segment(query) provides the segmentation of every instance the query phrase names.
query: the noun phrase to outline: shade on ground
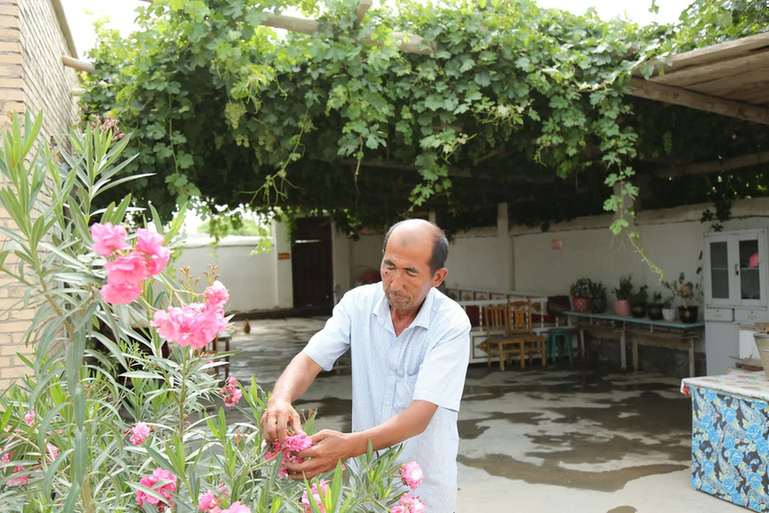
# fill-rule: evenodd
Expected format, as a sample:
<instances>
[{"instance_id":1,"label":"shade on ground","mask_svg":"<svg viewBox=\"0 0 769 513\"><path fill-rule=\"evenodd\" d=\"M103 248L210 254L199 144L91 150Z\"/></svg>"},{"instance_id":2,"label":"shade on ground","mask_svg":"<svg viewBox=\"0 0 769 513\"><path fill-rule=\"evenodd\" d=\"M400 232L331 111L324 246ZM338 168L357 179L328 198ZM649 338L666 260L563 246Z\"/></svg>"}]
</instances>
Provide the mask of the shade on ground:
<instances>
[{"instance_id":1,"label":"shade on ground","mask_svg":"<svg viewBox=\"0 0 769 513\"><path fill-rule=\"evenodd\" d=\"M494 511L535 513L556 511L602 513L722 513L746 511L691 488L689 469L691 420L690 401L679 394L679 380L646 373L626 374L602 374L589 370L501 371L471 366L467 379L459 420L460 437L458 513ZM262 386L269 389L285 365L323 324L323 318L251 321L251 334L237 332L233 339L232 372L243 381L254 375ZM322 375L296 407L318 409L318 428L350 429L351 383L348 373Z\"/></svg>"}]
</instances>

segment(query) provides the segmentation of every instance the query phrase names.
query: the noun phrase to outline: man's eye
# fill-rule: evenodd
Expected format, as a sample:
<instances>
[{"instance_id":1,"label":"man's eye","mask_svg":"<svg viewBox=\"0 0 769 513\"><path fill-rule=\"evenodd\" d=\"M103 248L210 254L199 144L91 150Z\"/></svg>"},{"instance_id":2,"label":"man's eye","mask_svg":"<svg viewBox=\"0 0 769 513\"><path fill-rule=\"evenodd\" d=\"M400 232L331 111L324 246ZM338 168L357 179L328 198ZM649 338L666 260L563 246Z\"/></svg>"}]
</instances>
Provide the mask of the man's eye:
<instances>
[{"instance_id":1,"label":"man's eye","mask_svg":"<svg viewBox=\"0 0 769 513\"><path fill-rule=\"evenodd\" d=\"M410 270L408 270L407 273L409 276L413 276L412 277L417 275L416 271Z\"/></svg>"}]
</instances>

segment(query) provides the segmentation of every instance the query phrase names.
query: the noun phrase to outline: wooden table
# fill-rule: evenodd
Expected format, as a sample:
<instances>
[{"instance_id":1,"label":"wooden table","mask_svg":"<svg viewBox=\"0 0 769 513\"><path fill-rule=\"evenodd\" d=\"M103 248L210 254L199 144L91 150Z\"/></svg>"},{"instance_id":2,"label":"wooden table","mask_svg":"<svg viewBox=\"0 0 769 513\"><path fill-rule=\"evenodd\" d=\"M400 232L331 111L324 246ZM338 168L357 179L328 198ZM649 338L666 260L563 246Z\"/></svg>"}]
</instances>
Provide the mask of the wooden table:
<instances>
[{"instance_id":1,"label":"wooden table","mask_svg":"<svg viewBox=\"0 0 769 513\"><path fill-rule=\"evenodd\" d=\"M568 317L570 325L575 325L579 331L580 353L584 359L586 353L585 340L585 332L599 333L604 336L618 337L620 345L620 356L621 366L623 370L627 369L627 343L629 335L632 343L633 370L638 371L640 366L639 353L638 349L640 345L663 347L688 351L689 361L689 376L694 376L695 372L694 357L694 347L704 331L704 322L687 323L659 321L642 318L627 317L610 314L595 314L567 311L563 313Z\"/></svg>"}]
</instances>

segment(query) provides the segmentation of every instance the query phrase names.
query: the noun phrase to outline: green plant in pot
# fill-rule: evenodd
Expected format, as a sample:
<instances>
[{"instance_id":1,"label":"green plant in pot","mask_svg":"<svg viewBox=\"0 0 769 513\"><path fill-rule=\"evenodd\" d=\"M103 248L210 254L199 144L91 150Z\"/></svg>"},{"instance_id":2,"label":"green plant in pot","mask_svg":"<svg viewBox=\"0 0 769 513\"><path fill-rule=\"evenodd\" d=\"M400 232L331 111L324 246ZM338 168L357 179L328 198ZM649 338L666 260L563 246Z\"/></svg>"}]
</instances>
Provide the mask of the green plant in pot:
<instances>
[{"instance_id":1,"label":"green plant in pot","mask_svg":"<svg viewBox=\"0 0 769 513\"><path fill-rule=\"evenodd\" d=\"M630 316L630 304L629 299L633 293L634 287L632 282L632 278L629 274L620 278L619 285L614 291L616 298L614 305L615 314L621 316Z\"/></svg>"},{"instance_id":2,"label":"green plant in pot","mask_svg":"<svg viewBox=\"0 0 769 513\"><path fill-rule=\"evenodd\" d=\"M662 294L659 292L654 292L651 300L647 305L647 314L651 320L663 320L663 315L662 311L663 309L662 298Z\"/></svg>"},{"instance_id":3,"label":"green plant in pot","mask_svg":"<svg viewBox=\"0 0 769 513\"><path fill-rule=\"evenodd\" d=\"M646 308L648 301L648 286L643 284L638 291L631 295L630 301L631 305L631 312L634 317L641 318L646 315Z\"/></svg>"},{"instance_id":4,"label":"green plant in pot","mask_svg":"<svg viewBox=\"0 0 769 513\"><path fill-rule=\"evenodd\" d=\"M598 282L592 282L591 287L592 312L598 314L605 312L607 305L607 298L606 287L602 283Z\"/></svg>"},{"instance_id":5,"label":"green plant in pot","mask_svg":"<svg viewBox=\"0 0 769 513\"><path fill-rule=\"evenodd\" d=\"M699 284L694 284L690 281L687 281L683 272L681 272L677 280L666 282L665 285L680 302L678 309L679 317L680 321L686 323L695 323L698 319L698 308L697 301L701 291Z\"/></svg>"},{"instance_id":6,"label":"green plant in pot","mask_svg":"<svg viewBox=\"0 0 769 513\"><path fill-rule=\"evenodd\" d=\"M664 298L662 302L662 315L664 320L668 322L674 322L676 317L673 307L674 296L671 295Z\"/></svg>"},{"instance_id":7,"label":"green plant in pot","mask_svg":"<svg viewBox=\"0 0 769 513\"><path fill-rule=\"evenodd\" d=\"M570 290L572 301L574 311L581 313L587 313L591 311L592 303L592 292L593 282L588 278L580 278L571 286Z\"/></svg>"}]
</instances>

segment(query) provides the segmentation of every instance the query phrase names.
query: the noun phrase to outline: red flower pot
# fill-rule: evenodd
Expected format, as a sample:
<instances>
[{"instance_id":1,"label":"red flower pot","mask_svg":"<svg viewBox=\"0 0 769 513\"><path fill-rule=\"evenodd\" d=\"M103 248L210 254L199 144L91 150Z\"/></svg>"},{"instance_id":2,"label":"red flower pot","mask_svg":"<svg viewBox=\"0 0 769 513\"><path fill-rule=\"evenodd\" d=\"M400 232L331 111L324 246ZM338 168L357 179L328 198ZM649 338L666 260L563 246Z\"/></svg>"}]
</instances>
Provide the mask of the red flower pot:
<instances>
[{"instance_id":1,"label":"red flower pot","mask_svg":"<svg viewBox=\"0 0 769 513\"><path fill-rule=\"evenodd\" d=\"M591 312L592 304L591 298L579 297L572 297L572 300L574 311L580 313L587 313Z\"/></svg>"},{"instance_id":2,"label":"red flower pot","mask_svg":"<svg viewBox=\"0 0 769 513\"><path fill-rule=\"evenodd\" d=\"M631 311L630 304L628 300L617 300L614 304L614 310L616 315L621 316L629 316Z\"/></svg>"}]
</instances>

